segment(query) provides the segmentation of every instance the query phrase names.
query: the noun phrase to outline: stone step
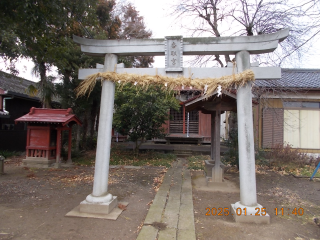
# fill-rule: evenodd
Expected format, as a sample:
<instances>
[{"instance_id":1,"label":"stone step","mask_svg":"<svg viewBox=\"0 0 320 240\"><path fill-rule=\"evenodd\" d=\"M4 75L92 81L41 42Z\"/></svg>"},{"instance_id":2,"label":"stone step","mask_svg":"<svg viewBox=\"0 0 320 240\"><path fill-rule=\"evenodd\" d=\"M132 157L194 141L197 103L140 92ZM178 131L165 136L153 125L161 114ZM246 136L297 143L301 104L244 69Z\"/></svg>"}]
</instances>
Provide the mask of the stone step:
<instances>
[{"instance_id":1,"label":"stone step","mask_svg":"<svg viewBox=\"0 0 320 240\"><path fill-rule=\"evenodd\" d=\"M186 169L186 160L182 159L178 159L168 171L165 175L162 183L149 210L141 230L138 236L137 240L154 239L165 240L169 239L182 240L196 240L194 220L194 213L192 197L192 190L190 170Z\"/></svg>"},{"instance_id":2,"label":"stone step","mask_svg":"<svg viewBox=\"0 0 320 240\"><path fill-rule=\"evenodd\" d=\"M174 153L183 153L181 154L185 153L188 154L192 154L192 151L188 150L174 150Z\"/></svg>"}]
</instances>

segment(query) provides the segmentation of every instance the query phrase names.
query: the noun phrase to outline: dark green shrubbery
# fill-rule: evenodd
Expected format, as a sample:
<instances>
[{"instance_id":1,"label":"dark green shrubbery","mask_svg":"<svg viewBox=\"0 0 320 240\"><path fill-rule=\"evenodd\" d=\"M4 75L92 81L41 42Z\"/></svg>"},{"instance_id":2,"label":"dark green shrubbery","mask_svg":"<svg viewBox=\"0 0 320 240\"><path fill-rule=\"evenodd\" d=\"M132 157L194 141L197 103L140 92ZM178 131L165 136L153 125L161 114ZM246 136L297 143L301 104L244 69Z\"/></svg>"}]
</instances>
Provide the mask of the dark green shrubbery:
<instances>
[{"instance_id":1,"label":"dark green shrubbery","mask_svg":"<svg viewBox=\"0 0 320 240\"><path fill-rule=\"evenodd\" d=\"M227 140L226 145L228 148L227 152L226 152L222 158L223 161L228 164L236 166L239 168L239 159L238 140L238 130L236 129L231 129L229 132L229 139Z\"/></svg>"},{"instance_id":2,"label":"dark green shrubbery","mask_svg":"<svg viewBox=\"0 0 320 240\"><path fill-rule=\"evenodd\" d=\"M6 150L0 150L0 155L6 157L4 158L8 158L14 156L19 155L19 152Z\"/></svg>"}]
</instances>

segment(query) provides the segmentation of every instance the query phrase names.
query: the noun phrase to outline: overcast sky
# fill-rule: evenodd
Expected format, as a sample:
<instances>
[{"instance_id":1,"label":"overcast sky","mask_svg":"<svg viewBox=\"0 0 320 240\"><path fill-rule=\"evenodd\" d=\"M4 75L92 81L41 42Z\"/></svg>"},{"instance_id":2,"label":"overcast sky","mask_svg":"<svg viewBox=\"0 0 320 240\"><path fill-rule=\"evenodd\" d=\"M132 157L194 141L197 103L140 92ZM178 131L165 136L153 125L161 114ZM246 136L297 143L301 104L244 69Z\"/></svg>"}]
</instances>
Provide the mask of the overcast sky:
<instances>
[{"instance_id":1,"label":"overcast sky","mask_svg":"<svg viewBox=\"0 0 320 240\"><path fill-rule=\"evenodd\" d=\"M155 38L162 38L166 36L181 35L185 37L191 36L185 30L181 28L178 20L173 17L169 15L170 9L170 5L176 0L162 0L158 1L142 0L130 0L139 12L142 17L143 15L147 29L151 30L153 34L152 37ZM310 59L305 59L300 67L303 68L320 68L319 60L320 58L320 43L314 46L313 53L313 57ZM20 61L19 67L20 75L18 75L22 77L30 80L37 81L37 78L31 74L31 70L33 65L31 62L25 61ZM152 66L159 68L164 67L164 57L156 57L155 62ZM0 62L0 70L4 71L2 65Z\"/></svg>"}]
</instances>

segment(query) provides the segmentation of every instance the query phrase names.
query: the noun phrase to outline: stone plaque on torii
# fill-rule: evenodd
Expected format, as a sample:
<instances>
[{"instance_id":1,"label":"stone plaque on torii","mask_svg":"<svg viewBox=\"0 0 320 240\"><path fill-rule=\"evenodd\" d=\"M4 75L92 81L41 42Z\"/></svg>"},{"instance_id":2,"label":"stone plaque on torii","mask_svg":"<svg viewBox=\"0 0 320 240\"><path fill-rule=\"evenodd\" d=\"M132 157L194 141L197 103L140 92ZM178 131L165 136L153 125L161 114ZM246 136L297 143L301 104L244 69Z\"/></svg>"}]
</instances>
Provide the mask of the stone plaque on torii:
<instances>
[{"instance_id":1,"label":"stone plaque on torii","mask_svg":"<svg viewBox=\"0 0 320 240\"><path fill-rule=\"evenodd\" d=\"M96 69L79 69L79 79L83 79L92 74L100 72L134 73L144 75L166 75L172 77L180 76L198 78L217 78L233 74L234 68L183 68L182 61L183 55L236 55L236 73L240 73L247 69L251 69L255 75L255 79L279 79L281 75L281 67L253 67L250 63L250 54L259 54L273 52L277 47L279 42L284 40L289 35L289 28L272 34L255 36L191 38L182 38L182 36L171 36L161 39L102 40L87 39L74 36L74 41L81 45L81 51L89 55L105 57L104 65L98 65ZM270 216L255 216L256 208L263 208L257 202L255 168L254 141L252 111L252 83L250 82L237 89L237 111L238 123L240 186L240 201L232 205L236 222L269 222ZM93 192L80 205L80 211L90 213L101 213L108 214L117 204L117 198L108 192L108 183L111 139L115 84L107 79L102 84L101 102L94 177ZM122 63L117 65L117 56L166 56L166 68L124 68ZM235 211L239 208L246 208L245 215L238 216Z\"/></svg>"}]
</instances>

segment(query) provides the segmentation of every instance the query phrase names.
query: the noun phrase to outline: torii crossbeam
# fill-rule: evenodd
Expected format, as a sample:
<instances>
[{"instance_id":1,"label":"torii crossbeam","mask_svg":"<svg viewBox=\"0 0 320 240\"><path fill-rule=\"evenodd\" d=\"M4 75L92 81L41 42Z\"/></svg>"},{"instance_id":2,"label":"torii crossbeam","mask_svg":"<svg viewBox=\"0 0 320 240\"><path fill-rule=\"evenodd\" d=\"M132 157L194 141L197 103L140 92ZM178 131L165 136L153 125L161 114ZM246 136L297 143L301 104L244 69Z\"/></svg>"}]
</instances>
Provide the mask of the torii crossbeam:
<instances>
[{"instance_id":1,"label":"torii crossbeam","mask_svg":"<svg viewBox=\"0 0 320 240\"><path fill-rule=\"evenodd\" d=\"M276 67L255 67L250 65L250 54L270 53L276 49L279 42L283 41L289 34L289 28L272 34L255 36L208 38L182 38L182 36L172 36L161 39L102 40L87 39L74 36L74 41L81 45L81 50L88 55L99 56L105 56L105 61L103 67L95 69L79 69L79 79L85 79L88 75L99 72L114 71L121 73L133 73L155 75L181 76L199 78L216 78L233 74L234 68L183 68L183 55L217 55L234 54L236 58L236 72L240 73L249 68L254 72L256 79L277 79L281 77L281 69ZM260 216L255 216L258 207L261 211L262 206L257 203L253 125L252 112L252 83L250 82L237 89L237 104L239 152L240 186L240 201L232 205L233 214L237 222L254 222L269 223L270 215ZM115 84L107 79L103 83L102 90L98 137L93 188L93 192L80 205L80 211L91 213L103 213L108 214L117 204L117 199L108 192L108 182L112 123L114 102ZM166 60L166 67L162 69L146 68L124 68L120 65L115 69L117 62L117 56L136 56L159 56L164 55ZM242 214L238 215L237 209L242 208Z\"/></svg>"}]
</instances>

